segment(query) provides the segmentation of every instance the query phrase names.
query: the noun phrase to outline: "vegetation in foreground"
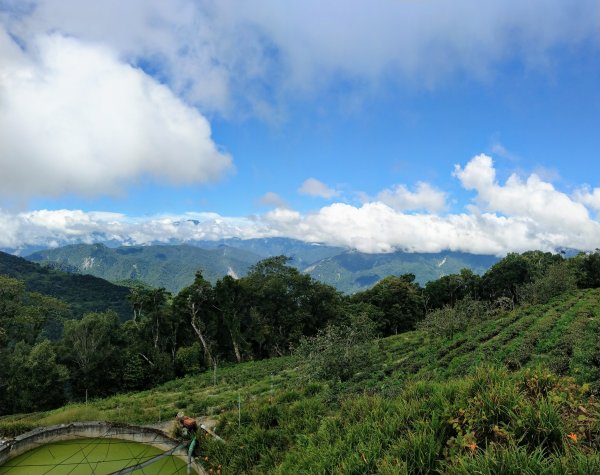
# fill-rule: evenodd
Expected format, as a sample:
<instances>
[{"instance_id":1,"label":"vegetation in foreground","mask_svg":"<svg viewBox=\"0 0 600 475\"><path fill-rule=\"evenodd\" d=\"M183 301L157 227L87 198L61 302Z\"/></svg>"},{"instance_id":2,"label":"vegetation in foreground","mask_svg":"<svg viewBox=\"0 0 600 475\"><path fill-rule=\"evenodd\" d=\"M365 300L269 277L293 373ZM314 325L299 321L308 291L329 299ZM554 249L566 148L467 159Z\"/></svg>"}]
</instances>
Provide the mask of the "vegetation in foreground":
<instances>
[{"instance_id":1,"label":"vegetation in foreground","mask_svg":"<svg viewBox=\"0 0 600 475\"><path fill-rule=\"evenodd\" d=\"M142 424L170 420L180 410L197 417L209 415L219 420L216 431L226 440L225 444L204 437L200 446L201 457L207 469L222 467L225 473L599 473L600 469L600 406L597 400L600 360L599 324L600 290L571 290L545 303L523 305L512 310L479 312L477 303L466 301L456 305L447 327L433 324L440 315L433 312L419 326L419 330L369 342L361 322L343 327L325 329L312 338L305 339L294 356L231 365L169 382L152 390L70 405L56 411L0 418L0 430L6 435L38 426L78 420L102 419ZM366 343L351 345L352 339Z\"/></svg>"},{"instance_id":2,"label":"vegetation in foreground","mask_svg":"<svg viewBox=\"0 0 600 475\"><path fill-rule=\"evenodd\" d=\"M600 301L600 252L570 258L537 252L509 255L481 276L465 271L419 286L411 275L390 276L366 291L347 297L286 265L285 256L262 260L241 280L224 277L213 286L198 273L195 283L172 298L164 289L133 288L130 295L132 319L122 324L112 312L86 314L81 320L69 318L69 308L57 299L25 290L25 283L0 276L0 412L9 413L48 410L65 400L81 400L84 392L94 398L116 392L146 388L179 374L187 376L150 390L70 405L55 411L0 417L0 434L13 435L34 427L78 420L100 419L141 424L171 420L180 409L192 416L211 416L218 419L217 431L227 440L223 445L208 438L201 443L202 459L209 470L221 466L229 473L434 473L598 473L598 404L595 397L600 391L600 342L598 338Z\"/></svg>"}]
</instances>

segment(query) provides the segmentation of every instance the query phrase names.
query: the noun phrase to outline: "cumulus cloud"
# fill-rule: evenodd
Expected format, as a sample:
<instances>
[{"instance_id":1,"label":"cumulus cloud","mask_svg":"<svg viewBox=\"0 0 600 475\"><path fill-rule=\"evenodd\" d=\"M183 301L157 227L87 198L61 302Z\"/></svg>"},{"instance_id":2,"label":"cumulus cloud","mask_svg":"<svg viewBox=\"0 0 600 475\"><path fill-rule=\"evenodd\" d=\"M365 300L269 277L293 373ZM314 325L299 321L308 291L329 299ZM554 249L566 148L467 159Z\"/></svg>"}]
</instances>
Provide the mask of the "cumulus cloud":
<instances>
[{"instance_id":1,"label":"cumulus cloud","mask_svg":"<svg viewBox=\"0 0 600 475\"><path fill-rule=\"evenodd\" d=\"M339 196L340 192L336 190L329 187L320 181L316 179L311 177L303 182L298 191L299 193L304 194L310 196L323 198L330 199L334 197Z\"/></svg>"},{"instance_id":2,"label":"cumulus cloud","mask_svg":"<svg viewBox=\"0 0 600 475\"><path fill-rule=\"evenodd\" d=\"M524 63L529 67L544 67L557 47L595 39L597 30L597 1L566 2L562 0L490 0L480 9L469 0L414 2L379 0L366 6L360 1L280 1L190 0L130 0L126 2L115 0L31 0L33 7L20 14L1 13L14 34L24 38L49 31L60 31L83 39L105 43L132 61L152 63L178 92L206 107L223 112L241 104L257 114L268 114L270 103L301 92L318 90L337 77L344 76L374 85L385 79L408 80L430 86L457 72L485 78L501 61L512 60Z\"/></svg>"},{"instance_id":3,"label":"cumulus cloud","mask_svg":"<svg viewBox=\"0 0 600 475\"><path fill-rule=\"evenodd\" d=\"M446 209L446 193L433 187L425 182L419 182L416 187L416 191L412 192L404 185L397 185L391 189L386 189L380 192L377 196L377 201L384 203L396 210L400 211L409 210L425 210L434 213L440 212Z\"/></svg>"},{"instance_id":4,"label":"cumulus cloud","mask_svg":"<svg viewBox=\"0 0 600 475\"><path fill-rule=\"evenodd\" d=\"M116 194L134 180L147 178L174 184L205 183L215 181L232 169L232 158L218 149L212 139L210 124L198 111L179 100L170 90L140 70L122 62L108 49L56 34L40 36L24 50L0 27L0 187L2 193L25 197L35 195L57 196L66 192L87 195Z\"/></svg>"},{"instance_id":5,"label":"cumulus cloud","mask_svg":"<svg viewBox=\"0 0 600 475\"><path fill-rule=\"evenodd\" d=\"M311 213L301 213L292 209L279 207L261 215L245 217L226 217L213 213L191 213L175 216L159 216L148 218L130 217L115 213L87 212L72 210L43 210L15 213L0 210L0 248L18 249L26 245L52 245L110 240L131 244L144 244L156 242L182 242L194 240L215 240L232 237L245 239L263 237L286 237L347 247L370 253L403 250L411 252L437 252L445 250L502 255L511 251L521 252L532 249L553 250L566 247L589 251L600 246L600 223L591 217L586 207L596 208L600 191L585 189L571 198L534 174L524 179L512 174L504 184L498 182L491 157L479 154L463 166L456 166L455 175L465 189L475 191L474 204L468 207L466 212L452 214L406 213L380 201L371 201L358 206L342 203L333 203Z\"/></svg>"},{"instance_id":6,"label":"cumulus cloud","mask_svg":"<svg viewBox=\"0 0 600 475\"><path fill-rule=\"evenodd\" d=\"M503 186L496 181L496 173L491 157L482 154L475 157L463 168L458 165L455 166L455 175L466 189L477 191L476 202L487 211L500 213L507 216L530 219L541 226L556 229L562 229L581 230L581 226L587 227L592 223L588 211L584 205L575 201L566 194L557 190L551 183L544 181L536 174L531 174L524 182L518 175L512 174Z\"/></svg>"}]
</instances>

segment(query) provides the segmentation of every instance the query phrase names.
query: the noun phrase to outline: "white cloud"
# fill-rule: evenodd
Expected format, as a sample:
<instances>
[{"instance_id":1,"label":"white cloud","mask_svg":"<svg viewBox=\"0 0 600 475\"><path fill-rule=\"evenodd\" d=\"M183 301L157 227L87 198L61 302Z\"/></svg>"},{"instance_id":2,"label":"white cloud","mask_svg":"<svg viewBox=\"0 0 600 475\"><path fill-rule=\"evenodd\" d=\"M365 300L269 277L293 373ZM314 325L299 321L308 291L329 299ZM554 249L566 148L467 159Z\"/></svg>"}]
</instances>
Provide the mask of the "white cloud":
<instances>
[{"instance_id":1,"label":"white cloud","mask_svg":"<svg viewBox=\"0 0 600 475\"><path fill-rule=\"evenodd\" d=\"M65 210L10 213L0 210L0 248L18 248L27 245L43 245L114 240L129 244L198 240L216 240L231 237L247 238L282 236L354 248L364 252L388 252L399 249L415 252L435 252L446 250L501 255L511 251L520 252L533 249L550 250L567 247L588 251L600 247L600 223L591 218L584 204L575 201L579 198L591 207L598 206L599 190L583 192L571 198L534 174L523 180L513 175L503 185L497 181L492 159L484 154L470 160L464 167L456 166L455 174L465 188L476 192L475 205L468 207L465 213L441 215L426 213L405 213L378 201L355 206L344 203L334 203L306 215L291 209L278 208L261 215L245 217L224 217L214 213L189 213L177 216L160 216L148 218L127 217L122 214Z\"/></svg>"},{"instance_id":2,"label":"white cloud","mask_svg":"<svg viewBox=\"0 0 600 475\"><path fill-rule=\"evenodd\" d=\"M407 210L424 210L436 213L445 210L446 206L446 193L433 187L427 183L423 182L418 182L415 192L411 192L405 185L397 185L391 189L386 189L380 192L377 196L377 201L384 203L396 210L400 211Z\"/></svg>"},{"instance_id":3,"label":"white cloud","mask_svg":"<svg viewBox=\"0 0 600 475\"><path fill-rule=\"evenodd\" d=\"M155 63L175 90L206 108L227 113L240 105L258 114L269 114L272 103L305 92L318 90L339 76L359 80L375 88L385 79L407 80L430 87L456 72L486 78L500 61L515 60L532 67L545 68L557 47L595 39L597 28L597 1L566 2L562 0L490 0L478 7L468 0L413 2L379 0L368 5L356 0L309 1L303 0L274 1L194 0L130 0L126 2L115 0L37 0L29 15L3 15L12 32L24 38L49 31L58 31L84 39L107 44L133 63L141 59Z\"/></svg>"},{"instance_id":4,"label":"white cloud","mask_svg":"<svg viewBox=\"0 0 600 475\"><path fill-rule=\"evenodd\" d=\"M218 150L211 137L211 129L207 120L194 109L183 103L170 90L139 70L120 61L108 49L56 34L39 36L24 52L0 26L0 186L2 193L26 197L36 195L56 196L67 192L88 195L118 193L133 181L147 178L174 184L202 183L215 181L232 169L232 160L228 155Z\"/></svg>"},{"instance_id":5,"label":"white cloud","mask_svg":"<svg viewBox=\"0 0 600 475\"><path fill-rule=\"evenodd\" d=\"M585 206L571 199L568 195L557 190L551 183L543 181L538 175L532 174L524 181L515 174L511 175L503 186L497 182L492 158L483 154L475 157L463 168L456 164L455 175L466 189L477 191L476 202L487 211L500 213L507 216L530 219L538 225L549 229L564 230L569 229L573 232L582 231L582 227L588 227L592 224L588 211Z\"/></svg>"},{"instance_id":6,"label":"white cloud","mask_svg":"<svg viewBox=\"0 0 600 475\"><path fill-rule=\"evenodd\" d=\"M299 193L315 197L319 197L329 199L340 195L339 191L336 190L329 187L320 181L316 179L311 177L303 182L298 191Z\"/></svg>"},{"instance_id":7,"label":"white cloud","mask_svg":"<svg viewBox=\"0 0 600 475\"><path fill-rule=\"evenodd\" d=\"M575 191L573 197L575 201L581 203L597 212L600 211L600 188L595 188L591 189L588 185L580 188Z\"/></svg>"},{"instance_id":8,"label":"white cloud","mask_svg":"<svg viewBox=\"0 0 600 475\"><path fill-rule=\"evenodd\" d=\"M278 208L287 208L288 206L287 202L279 195L277 193L269 191L262 196L258 201L259 205L266 206L274 206Z\"/></svg>"}]
</instances>

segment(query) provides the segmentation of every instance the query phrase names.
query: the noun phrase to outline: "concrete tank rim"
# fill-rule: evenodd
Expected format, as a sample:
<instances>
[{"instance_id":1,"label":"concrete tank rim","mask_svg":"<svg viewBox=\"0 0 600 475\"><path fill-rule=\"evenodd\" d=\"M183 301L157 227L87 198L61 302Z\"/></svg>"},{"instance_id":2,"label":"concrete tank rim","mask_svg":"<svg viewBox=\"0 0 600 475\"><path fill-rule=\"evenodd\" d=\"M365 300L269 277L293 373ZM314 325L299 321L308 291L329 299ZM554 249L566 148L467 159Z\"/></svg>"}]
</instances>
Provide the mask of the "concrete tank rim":
<instances>
[{"instance_id":1,"label":"concrete tank rim","mask_svg":"<svg viewBox=\"0 0 600 475\"><path fill-rule=\"evenodd\" d=\"M176 445L180 443L161 430L153 427L135 425L121 422L101 421L75 421L70 423L57 424L49 426L41 426L8 439L4 439L3 444L8 446L12 442L24 440L33 436L42 434L48 432L64 429L69 427L82 429L96 427L101 427L123 429L130 429L138 431L141 433L153 433L171 441Z\"/></svg>"},{"instance_id":2,"label":"concrete tank rim","mask_svg":"<svg viewBox=\"0 0 600 475\"><path fill-rule=\"evenodd\" d=\"M128 433L126 432L119 434L119 429L140 435L152 435L160 437L161 441L164 445L170 445L172 449L181 444L178 440L174 439L161 430L153 427L143 426L138 426L120 422L98 421L79 421L35 428L13 438L0 441L0 463L4 463L27 450L19 450L18 453L13 453L13 447L26 444L30 438L34 444L35 439L54 432L61 433L62 440L71 440L80 437L75 433L79 430L83 431L92 429L105 429L109 431L114 428L117 432L113 434L106 434L105 437L117 439ZM193 463L196 473L205 473L200 466L195 463ZM138 443L157 446L151 442L145 442L138 441ZM184 454L173 454L179 457ZM73 429L73 433L69 433L69 429Z\"/></svg>"}]
</instances>

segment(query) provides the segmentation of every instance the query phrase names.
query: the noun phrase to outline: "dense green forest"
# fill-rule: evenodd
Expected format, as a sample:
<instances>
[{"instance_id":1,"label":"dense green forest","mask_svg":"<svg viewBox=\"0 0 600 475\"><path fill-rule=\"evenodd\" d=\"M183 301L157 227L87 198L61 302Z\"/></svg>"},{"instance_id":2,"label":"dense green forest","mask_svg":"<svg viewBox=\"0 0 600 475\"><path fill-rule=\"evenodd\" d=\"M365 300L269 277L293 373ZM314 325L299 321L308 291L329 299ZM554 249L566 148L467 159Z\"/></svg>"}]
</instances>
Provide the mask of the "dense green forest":
<instances>
[{"instance_id":1,"label":"dense green forest","mask_svg":"<svg viewBox=\"0 0 600 475\"><path fill-rule=\"evenodd\" d=\"M386 278L367 292L345 297L286 266L283 256L260 262L245 279L224 278L212 287L199 274L195 283L171 299L160 290L140 289L131 293L132 320L122 324L108 314L90 314L80 322L66 322L61 340L30 345L20 343L28 377L40 377L42 373L64 378L64 388L74 387L74 373L91 388L94 378L73 366L79 325L112 328L110 363L121 375L142 374L153 369L162 353L163 379L185 374L152 390L119 395L31 415L6 416L0 419L0 432L11 434L37 426L79 420L99 419L150 424L181 410L193 416L218 416L217 431L227 442L203 438L199 448L204 467L225 473L592 473L600 472L600 338L600 252L567 259L547 253L510 254L481 277L466 271L431 282L422 289L408 276ZM169 352L167 326L160 326L180 314L185 335ZM123 392L128 376L108 390ZM135 352L145 354L137 359L138 372L132 371ZM149 386L158 382L141 380L135 384ZM201 371L216 362L217 370ZM41 360L47 365L37 374ZM312 316L327 315L321 322ZM11 333L5 330L4 343Z\"/></svg>"},{"instance_id":2,"label":"dense green forest","mask_svg":"<svg viewBox=\"0 0 600 475\"><path fill-rule=\"evenodd\" d=\"M129 289L123 286L113 284L103 279L88 275L80 275L64 272L35 264L25 259L2 252L0 252L0 276L12 277L24 282L26 291L35 292L58 298L67 303L73 316L79 318L85 313L110 309L116 312L122 321L128 319L130 315L130 306L127 300Z\"/></svg>"}]
</instances>

